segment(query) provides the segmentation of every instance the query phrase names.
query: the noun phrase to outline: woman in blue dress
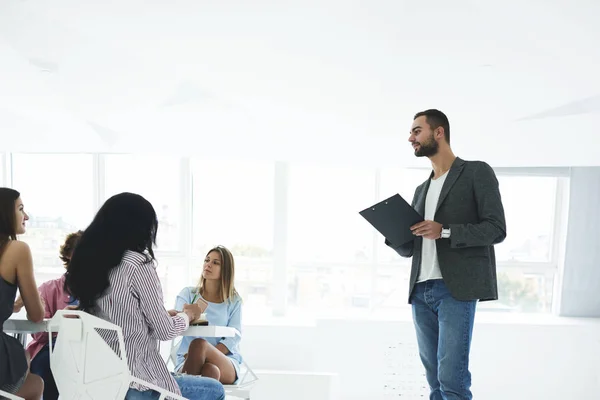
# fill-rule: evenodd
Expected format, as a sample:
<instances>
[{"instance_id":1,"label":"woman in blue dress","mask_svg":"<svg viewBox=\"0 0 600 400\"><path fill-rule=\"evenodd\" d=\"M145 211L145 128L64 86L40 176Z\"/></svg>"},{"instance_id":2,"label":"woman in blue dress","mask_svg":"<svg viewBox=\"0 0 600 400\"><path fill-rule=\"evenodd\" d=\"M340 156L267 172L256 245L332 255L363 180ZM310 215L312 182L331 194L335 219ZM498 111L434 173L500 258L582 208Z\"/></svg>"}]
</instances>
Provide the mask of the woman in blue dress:
<instances>
[{"instance_id":1,"label":"woman in blue dress","mask_svg":"<svg viewBox=\"0 0 600 400\"><path fill-rule=\"evenodd\" d=\"M241 339L241 329L242 301L234 286L234 258L230 251L221 245L209 250L205 258L201 277L196 287L186 287L178 294L175 309L182 310L184 305L205 301L208 305L205 311L207 320L210 325L226 326L234 328L239 332L235 337L221 338L184 337L177 351L176 372L192 375L199 375L216 379L225 384L233 384L237 381L242 360L239 350L239 343Z\"/></svg>"}]
</instances>

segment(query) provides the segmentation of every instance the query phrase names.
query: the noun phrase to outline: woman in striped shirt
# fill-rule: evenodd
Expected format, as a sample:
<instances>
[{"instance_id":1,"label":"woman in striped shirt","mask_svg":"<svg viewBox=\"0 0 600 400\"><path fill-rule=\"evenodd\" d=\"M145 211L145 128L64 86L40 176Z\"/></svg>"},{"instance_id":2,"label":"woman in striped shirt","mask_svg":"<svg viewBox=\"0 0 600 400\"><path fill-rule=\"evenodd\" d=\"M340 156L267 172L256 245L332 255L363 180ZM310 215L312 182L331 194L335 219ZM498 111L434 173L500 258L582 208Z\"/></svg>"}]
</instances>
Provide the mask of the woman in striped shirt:
<instances>
[{"instance_id":1,"label":"woman in striped shirt","mask_svg":"<svg viewBox=\"0 0 600 400\"><path fill-rule=\"evenodd\" d=\"M182 312L165 310L160 282L156 272L153 248L158 227L157 216L151 204L140 195L129 193L122 193L109 198L100 209L92 222L84 232L72 257L65 281L66 288L79 302L80 309L118 325L122 328L130 371L135 377L191 399L216 400L224 399L224 390L221 384L214 379L170 374L164 361L159 352L159 341L170 341L187 329L190 320L198 318L202 311L199 305L187 305ZM125 399L159 399L158 393L136 383L132 383ZM103 334L104 339L116 351L118 347L117 334Z\"/></svg>"}]
</instances>

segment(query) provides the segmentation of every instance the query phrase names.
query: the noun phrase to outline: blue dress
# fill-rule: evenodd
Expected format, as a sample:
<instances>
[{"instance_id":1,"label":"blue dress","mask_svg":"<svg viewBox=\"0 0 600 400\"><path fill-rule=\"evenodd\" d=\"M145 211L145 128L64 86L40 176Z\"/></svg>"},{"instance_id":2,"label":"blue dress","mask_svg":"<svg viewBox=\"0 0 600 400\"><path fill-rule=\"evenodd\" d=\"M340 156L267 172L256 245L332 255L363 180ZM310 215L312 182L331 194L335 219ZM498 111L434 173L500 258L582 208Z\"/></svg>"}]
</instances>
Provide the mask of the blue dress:
<instances>
[{"instance_id":1,"label":"blue dress","mask_svg":"<svg viewBox=\"0 0 600 400\"><path fill-rule=\"evenodd\" d=\"M23 384L27 374L28 368L25 350L19 341L15 338L1 331L0 334L0 390L15 394ZM0 277L0 327L3 327L4 322L13 314L13 307L16 297L17 285L8 282Z\"/></svg>"},{"instance_id":2,"label":"blue dress","mask_svg":"<svg viewBox=\"0 0 600 400\"><path fill-rule=\"evenodd\" d=\"M209 325L228 326L236 329L241 333L241 309L242 302L240 296L237 296L222 303L216 303L208 302L208 307L205 312ZM239 344L241 340L241 336L236 335L235 337L219 338L208 337L204 339L214 346L221 343L229 349L230 354L226 355L231 359L239 379L239 372L240 366L243 360L239 348ZM196 293L196 288L192 287L185 287L179 294L176 301L175 310L182 311L184 304L190 304L200 295ZM177 358L175 371L179 371L185 361L184 356L188 351L190 344L197 337L184 336L177 352Z\"/></svg>"}]
</instances>

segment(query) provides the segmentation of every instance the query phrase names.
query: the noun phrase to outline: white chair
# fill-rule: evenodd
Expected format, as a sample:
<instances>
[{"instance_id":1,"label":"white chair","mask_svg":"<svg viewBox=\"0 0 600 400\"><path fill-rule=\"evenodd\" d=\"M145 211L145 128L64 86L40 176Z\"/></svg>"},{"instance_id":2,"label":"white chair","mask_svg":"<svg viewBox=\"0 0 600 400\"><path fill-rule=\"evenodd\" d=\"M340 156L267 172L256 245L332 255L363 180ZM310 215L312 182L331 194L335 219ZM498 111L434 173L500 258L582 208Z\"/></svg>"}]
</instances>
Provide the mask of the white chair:
<instances>
[{"instance_id":1,"label":"white chair","mask_svg":"<svg viewBox=\"0 0 600 400\"><path fill-rule=\"evenodd\" d=\"M136 378L131 375L128 367L122 331L120 327L81 311L62 310L57 312L48 325L48 332L51 344L53 332L59 331L56 341L50 355L51 368L61 399L76 400L123 400L129 388L131 382L136 382L161 394L160 400L166 399L187 400L181 396ZM112 331L116 333L118 340L118 354L111 348L102 337L99 331Z\"/></svg>"},{"instance_id":2,"label":"white chair","mask_svg":"<svg viewBox=\"0 0 600 400\"><path fill-rule=\"evenodd\" d=\"M9 400L26 400L22 398L8 393L1 390L0 391L0 398L5 398Z\"/></svg>"},{"instance_id":3,"label":"white chair","mask_svg":"<svg viewBox=\"0 0 600 400\"><path fill-rule=\"evenodd\" d=\"M227 397L233 397L245 400L251 400L250 393L252 388L258 380L257 376L248 365L247 363L243 362L240 369L240 375L236 384L232 385L223 385ZM171 341L168 363L174 368L177 366L177 351L182 340L182 336Z\"/></svg>"}]
</instances>

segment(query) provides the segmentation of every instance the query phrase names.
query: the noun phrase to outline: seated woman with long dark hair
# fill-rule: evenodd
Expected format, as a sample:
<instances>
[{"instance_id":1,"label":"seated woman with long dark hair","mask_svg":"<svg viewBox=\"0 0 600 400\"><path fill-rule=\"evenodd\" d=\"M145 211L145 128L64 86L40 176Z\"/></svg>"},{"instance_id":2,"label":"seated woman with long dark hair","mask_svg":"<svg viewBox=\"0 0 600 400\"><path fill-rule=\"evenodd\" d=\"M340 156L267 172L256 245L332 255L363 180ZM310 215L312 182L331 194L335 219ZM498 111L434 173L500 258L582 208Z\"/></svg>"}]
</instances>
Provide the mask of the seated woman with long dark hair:
<instances>
[{"instance_id":1,"label":"seated woman with long dark hair","mask_svg":"<svg viewBox=\"0 0 600 400\"><path fill-rule=\"evenodd\" d=\"M158 227L157 215L151 204L139 194L121 193L110 198L104 203L89 226L83 233L71 259L65 282L66 289L79 303L79 309L122 327L129 367L133 376L190 399L217 400L224 399L224 390L221 384L214 379L170 374L159 350L159 340L166 341L173 339L187 329L189 322L199 318L202 310L199 305L189 305L181 312L165 310L162 290L156 270L153 249ZM159 399L158 393L136 383L132 383L125 399ZM118 348L117 335L102 335L115 352Z\"/></svg>"},{"instance_id":2,"label":"seated woman with long dark hair","mask_svg":"<svg viewBox=\"0 0 600 400\"><path fill-rule=\"evenodd\" d=\"M44 315L44 307L40 298L34 276L32 256L29 246L24 242L17 240L17 235L25 233L28 217L18 191L2 187L0 191L0 390L10 393L29 400L40 399L43 391L43 382L40 377L29 373L28 363L24 349L19 341L3 332L1 328L5 321L12 315L16 294L18 287L27 313L27 318L34 322L42 322Z\"/></svg>"},{"instance_id":3,"label":"seated woman with long dark hair","mask_svg":"<svg viewBox=\"0 0 600 400\"><path fill-rule=\"evenodd\" d=\"M29 344L27 348L27 352L31 360L30 367L31 373L40 376L44 382L43 400L58 400L59 394L50 365L50 351L49 338L46 332L32 334L33 339ZM64 291L65 274L64 273L61 277L47 281L38 287L39 294L45 307L45 313L44 318L50 319L54 316L56 312L71 306L75 303L69 294ZM69 264L72 253L82 233L81 231L77 231L66 236L64 244L60 248L60 258L63 262L66 270ZM15 302L13 311L18 312L23 306L23 300L20 295Z\"/></svg>"}]
</instances>

